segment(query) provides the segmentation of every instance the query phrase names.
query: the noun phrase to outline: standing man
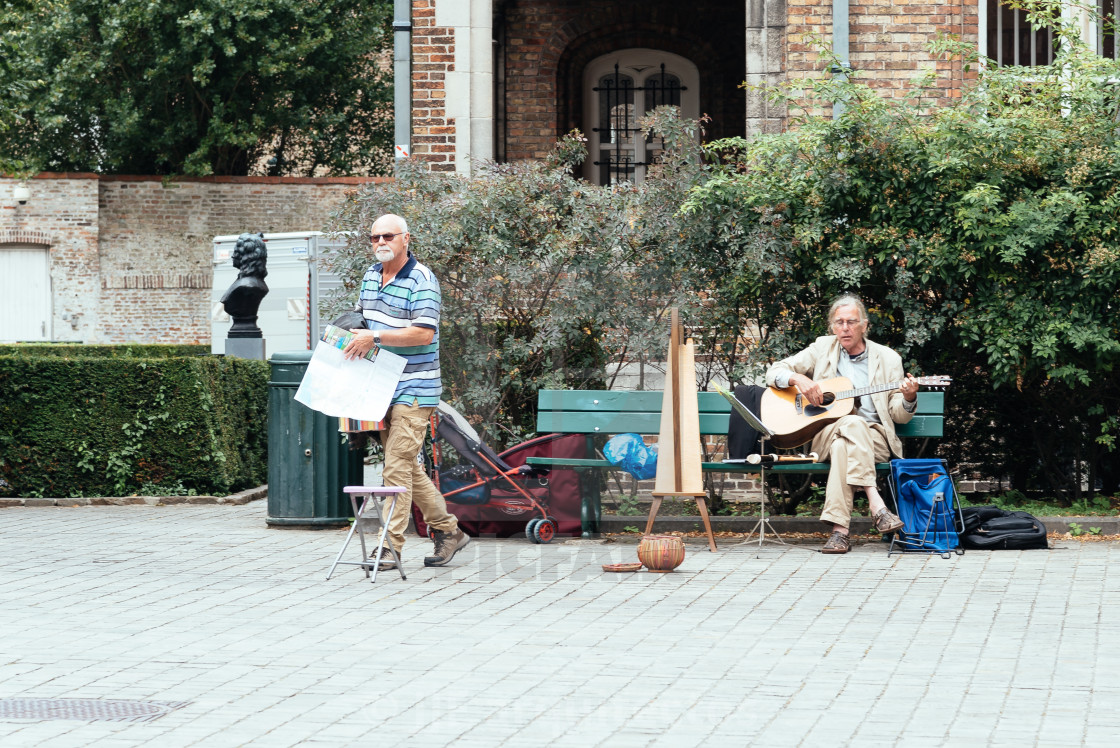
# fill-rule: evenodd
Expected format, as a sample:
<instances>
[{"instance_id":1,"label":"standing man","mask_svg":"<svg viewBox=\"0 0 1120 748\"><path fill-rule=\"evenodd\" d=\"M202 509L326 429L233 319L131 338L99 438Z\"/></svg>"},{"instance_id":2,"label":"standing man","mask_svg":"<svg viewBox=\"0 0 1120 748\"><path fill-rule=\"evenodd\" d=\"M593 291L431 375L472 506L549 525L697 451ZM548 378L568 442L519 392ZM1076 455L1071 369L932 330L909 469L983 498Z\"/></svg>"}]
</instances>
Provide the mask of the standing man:
<instances>
[{"instance_id":1,"label":"standing man","mask_svg":"<svg viewBox=\"0 0 1120 748\"><path fill-rule=\"evenodd\" d=\"M915 413L918 382L910 375L905 375L900 355L892 350L867 339L868 320L865 306L857 296L845 295L833 301L829 313L829 324L833 334L820 337L806 349L772 365L767 372L766 381L769 386L784 388L792 385L814 405L822 405L823 393L817 381L840 376L850 380L855 388L895 381L904 381L899 390L861 397L854 412L827 426L814 437L811 449L819 455L818 460L831 462L821 521L832 524L832 533L821 552L828 554L843 554L850 550L849 528L855 492L861 489L866 493L874 525L881 533L893 532L904 525L887 507L876 487L875 465L894 456L902 457L902 444L895 432L895 423L908 423Z\"/></svg>"},{"instance_id":2,"label":"standing man","mask_svg":"<svg viewBox=\"0 0 1120 748\"><path fill-rule=\"evenodd\" d=\"M424 559L425 566L444 566L471 539L458 528L457 518L448 512L444 499L424 471L420 455L431 413L438 404L442 391L439 355L439 322L441 303L440 284L430 269L416 261L407 247L411 238L404 218L387 213L372 224L371 237L376 262L368 269L362 281L359 303L367 327L350 330L356 335L343 351L347 358L359 358L377 346L404 357L407 363L395 391L380 438L384 453L384 485L405 487L406 491L399 495L393 516L387 518L389 540L398 554L402 551L412 503L416 503L433 532L435 554ZM383 548L378 569L395 568L396 564L388 548Z\"/></svg>"}]
</instances>

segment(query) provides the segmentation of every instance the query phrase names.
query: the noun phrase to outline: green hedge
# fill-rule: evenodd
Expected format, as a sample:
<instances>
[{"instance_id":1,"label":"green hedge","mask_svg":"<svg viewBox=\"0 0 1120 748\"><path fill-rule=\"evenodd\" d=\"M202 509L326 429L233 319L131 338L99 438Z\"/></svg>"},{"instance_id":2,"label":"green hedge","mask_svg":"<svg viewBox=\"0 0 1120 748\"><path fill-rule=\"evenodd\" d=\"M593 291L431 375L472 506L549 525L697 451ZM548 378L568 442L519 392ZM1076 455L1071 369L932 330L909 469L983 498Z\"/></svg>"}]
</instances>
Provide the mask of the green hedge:
<instances>
[{"instance_id":1,"label":"green hedge","mask_svg":"<svg viewBox=\"0 0 1120 748\"><path fill-rule=\"evenodd\" d=\"M0 357L0 496L66 497L196 492L219 495L264 483L267 478L267 386L269 367L266 362L215 356L135 358L128 351L115 351L117 358L87 357L83 354L100 346L81 346L75 357L14 355ZM144 350L151 346L118 347Z\"/></svg>"},{"instance_id":2,"label":"green hedge","mask_svg":"<svg viewBox=\"0 0 1120 748\"><path fill-rule=\"evenodd\" d=\"M208 345L150 344L125 344L121 345L103 344L35 343L21 343L17 344L0 344L0 356L47 356L72 358L167 358L210 355L211 351Z\"/></svg>"}]
</instances>

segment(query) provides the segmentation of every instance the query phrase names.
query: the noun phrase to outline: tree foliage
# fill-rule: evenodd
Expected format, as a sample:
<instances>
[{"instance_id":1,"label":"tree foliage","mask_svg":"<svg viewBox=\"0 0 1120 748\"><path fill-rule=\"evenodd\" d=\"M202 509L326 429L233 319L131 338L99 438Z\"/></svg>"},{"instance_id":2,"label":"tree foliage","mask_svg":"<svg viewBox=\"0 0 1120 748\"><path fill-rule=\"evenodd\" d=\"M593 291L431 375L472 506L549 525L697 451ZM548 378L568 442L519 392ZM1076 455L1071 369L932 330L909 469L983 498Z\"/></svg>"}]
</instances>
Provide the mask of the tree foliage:
<instances>
[{"instance_id":1,"label":"tree foliage","mask_svg":"<svg viewBox=\"0 0 1120 748\"><path fill-rule=\"evenodd\" d=\"M389 40L389 1L385 0L31 0L4 4L0 16L0 163L27 171L83 171L144 174L245 175L260 161L271 175L383 173L388 164L391 141L391 95L387 70L378 57Z\"/></svg>"},{"instance_id":2,"label":"tree foliage","mask_svg":"<svg viewBox=\"0 0 1120 748\"><path fill-rule=\"evenodd\" d=\"M773 90L792 105L803 99L846 102L839 119L806 116L788 133L712 144L710 151L725 163L689 200L686 211L708 217L718 238L715 255L700 260L705 267L734 267L734 274L710 296L729 332L756 322L763 332L759 345L740 363L739 376L755 375L767 362L800 347L826 330L822 312L831 296L854 289L870 303L873 337L898 348L913 370L956 375L948 455L959 464L972 464L991 475L1013 475L1018 487L1054 490L1068 500L1078 497L1083 479L1092 487L1106 462L1120 416L1120 388L1115 371L1120 359L1120 225L1118 113L1120 66L1085 49L1068 30L1054 65L1027 69L986 66L961 100L932 110L925 107L930 88L919 88L906 103L890 103L857 81L823 80L808 83L809 90Z\"/></svg>"},{"instance_id":3,"label":"tree foliage","mask_svg":"<svg viewBox=\"0 0 1120 748\"><path fill-rule=\"evenodd\" d=\"M464 409L495 442L511 443L534 431L538 388L599 388L610 385L621 371L661 357L667 340L667 311L672 305L693 306L696 272L691 256L697 241L708 241L705 234L677 215L679 205L700 176L695 122L684 122L664 110L648 121L668 142L662 166L641 186L599 187L572 176L572 168L587 155L579 134L564 138L546 162L478 165L472 177L428 171L422 164L405 163L392 184L372 185L357 192L331 220L334 230L353 233L349 247L334 259L345 285L335 308L354 303L360 279L372 261L368 237L370 223L382 213L397 213L408 219L414 253L437 274L442 288L441 357L445 398Z\"/></svg>"}]
</instances>

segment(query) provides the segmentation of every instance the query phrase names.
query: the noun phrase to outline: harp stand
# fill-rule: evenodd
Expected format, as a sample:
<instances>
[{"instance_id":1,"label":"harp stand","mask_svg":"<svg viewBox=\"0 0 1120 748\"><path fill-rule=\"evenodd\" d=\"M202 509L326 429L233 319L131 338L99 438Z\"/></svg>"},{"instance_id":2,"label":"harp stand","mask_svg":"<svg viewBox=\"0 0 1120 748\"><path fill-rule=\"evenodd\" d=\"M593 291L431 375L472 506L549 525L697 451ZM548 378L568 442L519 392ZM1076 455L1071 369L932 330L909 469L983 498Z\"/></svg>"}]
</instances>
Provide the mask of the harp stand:
<instances>
[{"instance_id":1,"label":"harp stand","mask_svg":"<svg viewBox=\"0 0 1120 748\"><path fill-rule=\"evenodd\" d=\"M702 447L700 438L694 342L686 337L676 307L670 310L670 342L667 359L668 368L662 406L659 436L659 456L650 510L645 529L645 536L652 532L655 519L664 497L676 497L694 500L704 525L710 551L714 552L717 548L706 503L707 493L704 489L701 463Z\"/></svg>"}]
</instances>

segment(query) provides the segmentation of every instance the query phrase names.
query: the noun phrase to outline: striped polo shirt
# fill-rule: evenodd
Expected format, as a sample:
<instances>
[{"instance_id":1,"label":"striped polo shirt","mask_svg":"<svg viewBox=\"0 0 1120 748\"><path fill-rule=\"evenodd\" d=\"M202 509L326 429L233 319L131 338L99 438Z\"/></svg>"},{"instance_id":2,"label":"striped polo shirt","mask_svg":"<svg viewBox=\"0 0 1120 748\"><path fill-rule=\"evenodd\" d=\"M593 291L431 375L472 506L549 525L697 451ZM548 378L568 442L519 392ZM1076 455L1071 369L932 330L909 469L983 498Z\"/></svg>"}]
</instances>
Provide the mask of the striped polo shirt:
<instances>
[{"instance_id":1,"label":"striped polo shirt","mask_svg":"<svg viewBox=\"0 0 1120 748\"><path fill-rule=\"evenodd\" d=\"M430 328L435 331L432 343L422 346L382 346L387 350L406 358L406 365L391 403L414 403L422 407L434 407L438 405L442 392L439 352L439 320L441 308L441 294L438 281L430 269L416 260L409 251L409 258L403 269L382 289L381 263L376 263L367 270L361 285L359 304L369 330L401 329L411 326Z\"/></svg>"}]
</instances>

